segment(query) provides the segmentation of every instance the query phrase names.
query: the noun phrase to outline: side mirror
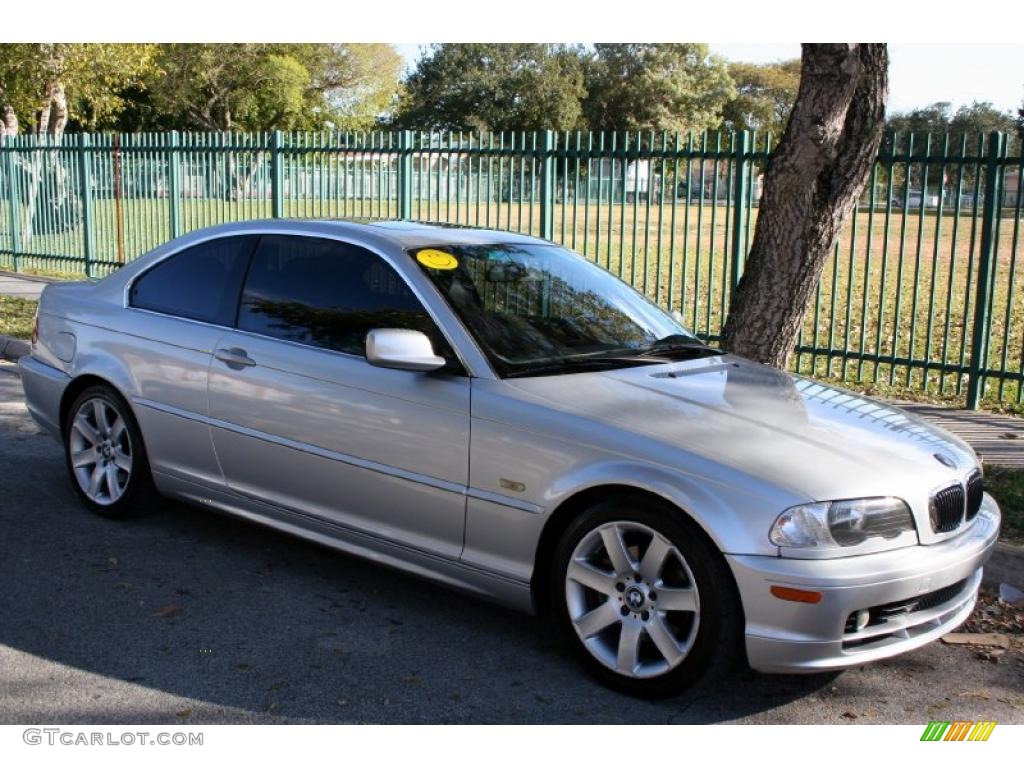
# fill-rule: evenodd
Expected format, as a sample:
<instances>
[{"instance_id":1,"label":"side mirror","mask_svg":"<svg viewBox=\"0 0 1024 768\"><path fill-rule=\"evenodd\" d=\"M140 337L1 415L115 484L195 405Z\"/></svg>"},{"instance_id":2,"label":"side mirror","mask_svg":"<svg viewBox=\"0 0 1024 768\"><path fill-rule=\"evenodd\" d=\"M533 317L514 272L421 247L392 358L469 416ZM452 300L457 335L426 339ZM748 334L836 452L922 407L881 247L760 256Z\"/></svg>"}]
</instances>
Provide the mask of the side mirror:
<instances>
[{"instance_id":1,"label":"side mirror","mask_svg":"<svg viewBox=\"0 0 1024 768\"><path fill-rule=\"evenodd\" d=\"M371 330L367 335L365 344L367 361L372 365L385 368L424 372L436 370L444 366L446 362L445 358L435 355L429 338L420 331L404 329L385 328Z\"/></svg>"}]
</instances>

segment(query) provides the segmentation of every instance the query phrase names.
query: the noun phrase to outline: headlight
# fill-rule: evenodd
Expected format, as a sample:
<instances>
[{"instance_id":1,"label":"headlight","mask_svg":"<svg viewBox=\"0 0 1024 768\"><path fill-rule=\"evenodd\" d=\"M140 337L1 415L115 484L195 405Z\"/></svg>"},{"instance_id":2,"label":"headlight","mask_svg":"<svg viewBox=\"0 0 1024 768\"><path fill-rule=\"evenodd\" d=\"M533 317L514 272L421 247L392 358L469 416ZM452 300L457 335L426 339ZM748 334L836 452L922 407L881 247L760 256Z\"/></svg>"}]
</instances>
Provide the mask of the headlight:
<instances>
[{"instance_id":1,"label":"headlight","mask_svg":"<svg viewBox=\"0 0 1024 768\"><path fill-rule=\"evenodd\" d=\"M789 508L778 517L772 527L769 536L772 543L781 547L810 548L856 547L871 538L894 539L904 532L915 530L911 510L903 500L893 497L872 498L818 502Z\"/></svg>"}]
</instances>

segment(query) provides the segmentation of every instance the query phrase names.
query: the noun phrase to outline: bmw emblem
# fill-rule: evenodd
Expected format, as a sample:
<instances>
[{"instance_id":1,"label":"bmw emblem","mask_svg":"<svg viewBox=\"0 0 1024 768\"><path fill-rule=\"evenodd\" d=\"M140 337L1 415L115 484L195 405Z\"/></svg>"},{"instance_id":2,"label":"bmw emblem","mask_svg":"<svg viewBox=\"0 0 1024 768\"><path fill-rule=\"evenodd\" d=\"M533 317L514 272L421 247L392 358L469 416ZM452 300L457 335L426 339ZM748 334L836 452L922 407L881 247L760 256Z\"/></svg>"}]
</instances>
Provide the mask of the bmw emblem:
<instances>
[{"instance_id":1,"label":"bmw emblem","mask_svg":"<svg viewBox=\"0 0 1024 768\"><path fill-rule=\"evenodd\" d=\"M932 455L938 462L949 468L956 468L957 464L954 458L945 453L936 453Z\"/></svg>"}]
</instances>

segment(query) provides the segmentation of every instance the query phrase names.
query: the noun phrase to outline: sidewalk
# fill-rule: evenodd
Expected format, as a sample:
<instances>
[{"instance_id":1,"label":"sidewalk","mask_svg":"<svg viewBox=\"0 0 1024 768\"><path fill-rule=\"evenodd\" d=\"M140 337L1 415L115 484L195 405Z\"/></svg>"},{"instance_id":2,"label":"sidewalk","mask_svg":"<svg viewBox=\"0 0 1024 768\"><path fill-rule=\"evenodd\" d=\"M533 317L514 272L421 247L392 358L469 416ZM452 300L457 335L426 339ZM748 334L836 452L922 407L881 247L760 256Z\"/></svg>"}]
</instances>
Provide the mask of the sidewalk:
<instances>
[{"instance_id":1,"label":"sidewalk","mask_svg":"<svg viewBox=\"0 0 1024 768\"><path fill-rule=\"evenodd\" d=\"M919 416L955 434L970 444L985 464L1024 470L1024 419L1017 417L985 412L959 409L924 403L901 401L890 401L895 405Z\"/></svg>"},{"instance_id":2,"label":"sidewalk","mask_svg":"<svg viewBox=\"0 0 1024 768\"><path fill-rule=\"evenodd\" d=\"M43 289L49 283L57 281L47 278L22 275L0 270L0 295L12 296L37 300Z\"/></svg>"}]
</instances>

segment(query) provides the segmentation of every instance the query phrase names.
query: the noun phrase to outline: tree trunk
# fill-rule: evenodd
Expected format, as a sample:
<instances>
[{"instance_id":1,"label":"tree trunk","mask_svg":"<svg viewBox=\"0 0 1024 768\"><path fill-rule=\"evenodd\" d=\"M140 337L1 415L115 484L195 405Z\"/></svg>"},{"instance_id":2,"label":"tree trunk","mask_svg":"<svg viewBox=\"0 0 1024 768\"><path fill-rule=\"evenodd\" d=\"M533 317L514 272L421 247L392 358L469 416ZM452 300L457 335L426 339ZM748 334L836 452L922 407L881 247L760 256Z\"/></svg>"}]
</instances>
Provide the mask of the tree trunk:
<instances>
[{"instance_id":1,"label":"tree trunk","mask_svg":"<svg viewBox=\"0 0 1024 768\"><path fill-rule=\"evenodd\" d=\"M19 122L17 116L10 104L0 103L0 137L9 136L16 136L19 131Z\"/></svg>"},{"instance_id":2,"label":"tree trunk","mask_svg":"<svg viewBox=\"0 0 1024 768\"><path fill-rule=\"evenodd\" d=\"M29 167L31 176L23 218L23 242L28 243L37 232L36 220L41 196L48 195L50 199L45 201L57 211L65 211L69 193L67 170L61 160L59 148L68 119L68 108L65 88L61 79L57 78L49 82L39 115L37 127L39 147L33 154L33 160ZM53 194L44 189L44 176L48 173L53 175ZM50 221L58 228L69 224L58 223L64 215L55 212ZM52 149L44 150L49 145Z\"/></svg>"},{"instance_id":3,"label":"tree trunk","mask_svg":"<svg viewBox=\"0 0 1024 768\"><path fill-rule=\"evenodd\" d=\"M47 86L45 95L40 105L40 110L36 130L36 134L40 136L48 134L53 101L53 92L52 85Z\"/></svg>"},{"instance_id":4,"label":"tree trunk","mask_svg":"<svg viewBox=\"0 0 1024 768\"><path fill-rule=\"evenodd\" d=\"M883 134L888 82L888 60L886 44L803 44L800 88L789 122L766 173L756 229L745 272L731 300L729 315L722 333L723 349L783 369L787 364L824 267L844 222L855 206L869 178Z\"/></svg>"},{"instance_id":5,"label":"tree trunk","mask_svg":"<svg viewBox=\"0 0 1024 768\"><path fill-rule=\"evenodd\" d=\"M52 111L48 128L49 134L59 142L63 135L68 119L68 109L66 93L62 81L57 81L52 86L51 93Z\"/></svg>"}]
</instances>

